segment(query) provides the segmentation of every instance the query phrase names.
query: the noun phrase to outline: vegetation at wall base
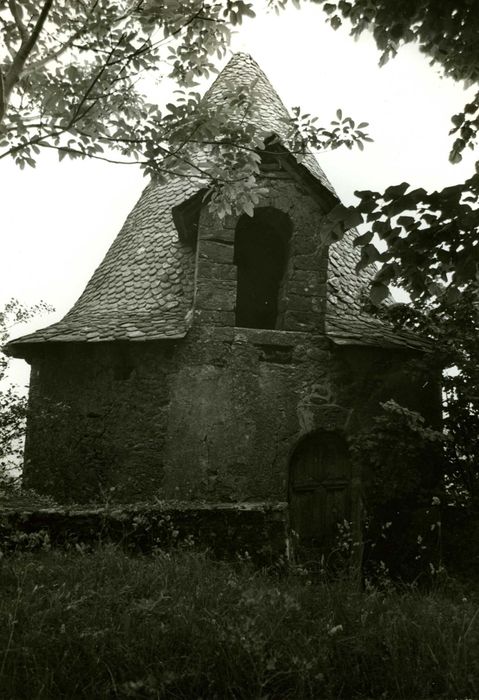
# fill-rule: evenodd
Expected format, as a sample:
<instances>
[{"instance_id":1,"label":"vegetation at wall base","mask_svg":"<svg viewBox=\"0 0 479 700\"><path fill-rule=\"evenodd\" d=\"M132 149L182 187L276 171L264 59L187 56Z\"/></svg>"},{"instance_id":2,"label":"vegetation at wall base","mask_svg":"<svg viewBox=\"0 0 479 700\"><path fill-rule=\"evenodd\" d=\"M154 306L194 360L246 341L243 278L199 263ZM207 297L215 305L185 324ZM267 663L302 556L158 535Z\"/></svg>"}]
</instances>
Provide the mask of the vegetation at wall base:
<instances>
[{"instance_id":1,"label":"vegetation at wall base","mask_svg":"<svg viewBox=\"0 0 479 700\"><path fill-rule=\"evenodd\" d=\"M24 698L267 698L471 698L479 695L479 592L449 590L445 584L427 594L409 586L397 591L389 585L359 591L347 581L313 584L300 568L282 575L254 570L247 562L221 563L191 552L131 557L113 547L94 552L22 554L4 561L0 569L2 596L0 604L0 696L12 700Z\"/></svg>"},{"instance_id":2,"label":"vegetation at wall base","mask_svg":"<svg viewBox=\"0 0 479 700\"><path fill-rule=\"evenodd\" d=\"M5 499L25 498L20 493L20 487L18 475L18 469L23 453L23 447L27 406L27 399L20 387L9 381L8 373L9 359L1 350L2 346L7 342L11 331L17 324L28 321L37 315L48 312L53 310L51 306L42 301L37 304L30 306L23 304L16 299L12 298L0 308L0 508Z\"/></svg>"}]
</instances>

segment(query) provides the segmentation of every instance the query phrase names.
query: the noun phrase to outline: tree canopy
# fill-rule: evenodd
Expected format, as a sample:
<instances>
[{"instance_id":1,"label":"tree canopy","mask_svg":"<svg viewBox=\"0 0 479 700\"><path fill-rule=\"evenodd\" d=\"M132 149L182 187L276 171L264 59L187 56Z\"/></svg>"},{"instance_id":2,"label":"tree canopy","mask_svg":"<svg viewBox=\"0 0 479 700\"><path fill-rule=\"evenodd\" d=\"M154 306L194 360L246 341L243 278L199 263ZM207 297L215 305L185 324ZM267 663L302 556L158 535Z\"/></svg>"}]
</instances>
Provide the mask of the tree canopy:
<instances>
[{"instance_id":1,"label":"tree canopy","mask_svg":"<svg viewBox=\"0 0 479 700\"><path fill-rule=\"evenodd\" d=\"M43 2L4 0L0 5L0 25L3 41L0 53L0 158L13 157L20 166L35 165L35 157L42 148L55 148L61 157L92 157L112 159L111 151L117 152L118 162L139 162L149 173L160 174L165 158L176 154L175 166L182 162L178 129L180 118L190 114L198 99L179 100L179 106L162 113L158 106L145 99L143 84L149 73L172 78L180 87L189 88L213 70L212 56L223 57L230 38L231 26L254 14L250 3L239 1L207 4L196 0L183 0L179 2L159 2L139 0L121 0L113 4L107 0L47 0Z\"/></svg>"},{"instance_id":2,"label":"tree canopy","mask_svg":"<svg viewBox=\"0 0 479 700\"><path fill-rule=\"evenodd\" d=\"M436 352L423 360L439 368L450 368L443 378L446 479L453 497L460 502L478 503L479 376L477 371L479 351L479 160L467 181L433 192L411 188L406 182L390 186L383 192L361 191L356 193L360 201L356 208L337 207L330 215L326 234L331 240L342 235L352 222L368 224L368 231L355 240L362 253L360 267L375 262L381 264L372 287L371 297L377 305L388 296L388 285L392 282L401 283L413 297L413 305L396 305L369 309L397 325L417 331L435 341ZM476 0L408 0L398 3L393 0L314 0L320 4L334 29L347 22L356 37L366 30L372 34L381 53L381 65L394 57L403 43L416 43L420 49L441 72L468 87L477 86L475 97L467 101L462 111L451 116L451 147L448 160L458 164L466 147L475 150L478 141L479 115L479 17Z\"/></svg>"},{"instance_id":3,"label":"tree canopy","mask_svg":"<svg viewBox=\"0 0 479 700\"><path fill-rule=\"evenodd\" d=\"M369 224L369 231L357 239L356 244L362 247L362 266L375 262L382 264L371 293L378 303L387 296L389 282L401 283L415 297L431 298L446 293L452 301L457 299L465 285L477 284L479 272L479 160L475 172L464 182L437 192L428 192L423 188L413 189L406 182L391 186L383 192L358 191L357 221ZM332 2L325 0L315 0L323 9L335 30L345 22L350 24L352 36L357 36L366 31L372 34L381 53L381 64L394 57L403 43L417 43L420 49L441 72L466 86L479 85L479 15L475 0L447 0L439 3L434 0L408 0L398 3L393 0L361 0ZM461 112L452 116L451 133L454 137L449 157L454 164L461 160L464 149L477 147L479 123L479 90L473 99L467 102ZM329 235L340 237L349 223L340 207L331 213ZM384 242L382 251L374 242L375 234Z\"/></svg>"},{"instance_id":4,"label":"tree canopy","mask_svg":"<svg viewBox=\"0 0 479 700\"><path fill-rule=\"evenodd\" d=\"M0 47L0 159L11 156L19 166L34 166L41 149L56 149L60 159L89 157L126 164L140 164L147 174L159 179L169 174L195 179L210 188L212 204L222 215L233 208L250 212L257 199L258 150L264 147L264 134L247 117L255 105L247 91L232 85L222 104L213 107L203 101L195 86L215 70L215 62L226 54L232 30L246 18L254 18L253 3L240 0L220 0L208 3L201 0L124 0L114 3L104 0L45 0L40 3L32 1L4 0L0 4L0 29L4 40ZM290 147L301 155L306 141L319 148L359 145L370 137L345 116L328 127L322 127L312 118L297 110L290 126ZM147 98L148 81L171 79L178 87L175 99L162 108ZM208 157L197 158L199 150L207 152Z\"/></svg>"}]
</instances>

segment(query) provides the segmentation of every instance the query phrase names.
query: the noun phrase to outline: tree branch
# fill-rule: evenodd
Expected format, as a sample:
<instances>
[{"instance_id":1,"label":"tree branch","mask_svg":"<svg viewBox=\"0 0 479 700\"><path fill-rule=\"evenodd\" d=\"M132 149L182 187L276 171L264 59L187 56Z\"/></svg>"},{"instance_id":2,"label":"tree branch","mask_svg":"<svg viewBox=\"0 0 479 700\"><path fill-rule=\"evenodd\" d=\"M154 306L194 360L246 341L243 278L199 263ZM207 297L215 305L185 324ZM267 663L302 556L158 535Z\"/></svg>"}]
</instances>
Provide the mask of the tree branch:
<instances>
[{"instance_id":1,"label":"tree branch","mask_svg":"<svg viewBox=\"0 0 479 700\"><path fill-rule=\"evenodd\" d=\"M117 47L121 44L124 35L122 34L116 44L111 50L102 66L79 101L76 108L70 118L66 129L70 129L77 119L82 117L86 112L80 116L80 111L91 93L96 84L100 79L106 69L114 63L111 59ZM89 111L90 107L85 111Z\"/></svg>"},{"instance_id":2,"label":"tree branch","mask_svg":"<svg viewBox=\"0 0 479 700\"><path fill-rule=\"evenodd\" d=\"M26 35L15 57L5 78L4 86L5 104L7 103L10 95L14 86L18 80L22 72L24 65L36 43L44 25L46 19L53 3L53 0L46 0L30 35Z\"/></svg>"},{"instance_id":3,"label":"tree branch","mask_svg":"<svg viewBox=\"0 0 479 700\"><path fill-rule=\"evenodd\" d=\"M0 70L0 123L1 123L6 110L6 104L4 88L4 79L3 74Z\"/></svg>"},{"instance_id":4,"label":"tree branch","mask_svg":"<svg viewBox=\"0 0 479 700\"><path fill-rule=\"evenodd\" d=\"M98 4L98 0L96 0L90 8L86 15L83 25L75 32L57 49L40 60L29 65L24 72L27 74L36 70L46 65L51 61L56 59L63 54L66 50L72 46L75 41L87 31L87 24L96 7Z\"/></svg>"},{"instance_id":5,"label":"tree branch","mask_svg":"<svg viewBox=\"0 0 479 700\"><path fill-rule=\"evenodd\" d=\"M79 157L90 158L113 164L124 165L138 165L136 166L146 165L152 162L152 159L134 160L130 161L118 160L95 154L87 154L80 150L67 147L55 146L51 144L37 142L41 147L48 148L53 150L62 151L75 154ZM204 180L205 175L209 180L212 177L199 168L195 168L202 174L185 173L177 172L170 168L162 168L157 165L155 169L159 172L165 173L175 177L179 177L191 180Z\"/></svg>"},{"instance_id":6,"label":"tree branch","mask_svg":"<svg viewBox=\"0 0 479 700\"><path fill-rule=\"evenodd\" d=\"M21 8L17 5L16 0L8 0L9 8L18 30L21 38L22 43L26 41L28 37L28 33L27 29L22 20L21 13Z\"/></svg>"}]
</instances>

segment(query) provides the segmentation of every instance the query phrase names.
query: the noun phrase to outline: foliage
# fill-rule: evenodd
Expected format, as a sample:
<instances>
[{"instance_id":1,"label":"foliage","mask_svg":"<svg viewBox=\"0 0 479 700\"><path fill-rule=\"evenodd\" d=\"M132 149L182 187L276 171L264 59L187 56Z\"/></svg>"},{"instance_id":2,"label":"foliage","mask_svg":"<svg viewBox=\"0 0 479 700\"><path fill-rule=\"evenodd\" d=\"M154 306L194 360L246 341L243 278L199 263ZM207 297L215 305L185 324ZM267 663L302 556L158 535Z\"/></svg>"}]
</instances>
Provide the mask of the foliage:
<instances>
[{"instance_id":1,"label":"foliage","mask_svg":"<svg viewBox=\"0 0 479 700\"><path fill-rule=\"evenodd\" d=\"M477 207L479 192L479 175L476 171L463 183L448 187L438 192L426 192L423 188L413 189L406 183L389 187L383 192L361 191L356 193L360 201L356 209L359 219L370 225L368 232L356 240L356 244L362 246L361 268L372 262L382 263L374 285L371 297L377 304L387 296L387 287L390 282L401 283L415 297L435 297L438 283L448 286L450 298L456 297L462 288L477 279L479 259L479 211ZM477 39L479 20L476 4L470 0L451 0L439 3L434 0L398 2L391 0L338 0L315 0L324 10L332 26L337 29L345 20L352 25L351 34L357 36L366 30L371 32L382 55L381 64L394 57L402 44L414 42L444 74L469 86L479 82L479 53ZM453 116L451 133L456 136L451 148L450 159L453 164L459 162L466 147L475 149L479 126L479 92L465 106L462 112ZM338 208L331 213L329 229L338 238L348 227L344 209ZM376 234L386 245L386 249L380 251L372 238Z\"/></svg>"},{"instance_id":2,"label":"foliage","mask_svg":"<svg viewBox=\"0 0 479 700\"><path fill-rule=\"evenodd\" d=\"M437 508L443 500L444 452L444 434L428 426L420 414L390 400L381 404L381 410L372 420L371 426L350 437L350 455L361 474L365 528L364 535L363 569L369 575L375 577L385 568L396 578L410 581L441 569L441 516Z\"/></svg>"},{"instance_id":3,"label":"foliage","mask_svg":"<svg viewBox=\"0 0 479 700\"><path fill-rule=\"evenodd\" d=\"M4 562L0 572L2 595L0 605L0 694L7 698L110 697L332 698L477 697L479 686L477 601L467 595L451 597L444 591L421 594L412 588L386 592L373 589L361 593L341 583L333 585L314 585L300 572L281 577L253 571L248 565L219 563L193 553L130 558L116 549L107 548L91 554L25 554Z\"/></svg>"},{"instance_id":4,"label":"foliage","mask_svg":"<svg viewBox=\"0 0 479 700\"><path fill-rule=\"evenodd\" d=\"M442 452L443 434L427 426L424 419L420 414L398 405L393 399L381 404L382 411L374 418L371 426L352 437L350 446L352 458L362 466L364 490L367 495L366 506L372 508L382 505L386 505L392 501L415 504L420 502L422 490L429 502L432 488L437 487L441 476L439 469L442 461Z\"/></svg>"},{"instance_id":5,"label":"foliage","mask_svg":"<svg viewBox=\"0 0 479 700\"><path fill-rule=\"evenodd\" d=\"M8 357L0 351L0 492L16 481L11 475L12 471L17 470L23 447L23 442L27 404L26 396L20 391L18 387L9 382L7 375L8 365ZM0 349L7 341L11 327L18 323L25 322L31 319L37 314L53 310L48 305L42 302L33 306L26 306L12 298L0 311Z\"/></svg>"},{"instance_id":6,"label":"foliage","mask_svg":"<svg viewBox=\"0 0 479 700\"><path fill-rule=\"evenodd\" d=\"M34 164L40 149L57 149L60 158L92 157L126 163L139 163L146 173L161 178L172 172L210 188L212 207L222 216L235 208L251 212L260 194L256 178L265 135L250 117L256 108L250 86L232 86L221 105L209 107L192 88L215 70L213 58L225 56L232 29L254 13L252 2L221 0L211 3L189 0L169 2L128 0L116 3L100 0L26 2L0 1L0 22L4 41L0 53L0 158L10 156L21 166ZM362 247L361 267L376 261L382 264L371 294L377 303L387 295L387 285L394 280L405 285L414 296L434 296L438 280L448 285L451 295L475 277L479 254L477 197L479 193L479 175L475 173L464 183L431 193L403 184L387 188L384 192L359 191L360 202L352 219L370 224L372 230L356 240ZM416 41L423 52L449 77L470 84L478 82L479 58L476 39L479 16L470 0L404 2L399 5L392 0L314 0L322 6L331 25L337 29L345 20L351 24L353 37L370 30L382 54L382 63L395 55L402 44ZM314 119L296 110L287 143L300 160L306 146L331 149L341 145L362 147L369 139L364 121L358 125L340 111L330 127L320 127ZM452 118L454 139L450 158L457 163L466 147L475 148L479 123L479 95ZM183 91L163 111L145 97L145 77L158 70L158 64L166 67L161 79L169 76ZM324 234L338 239L351 225L352 210L340 206L331 212L329 229ZM372 238L375 233L386 243L386 251L380 251ZM288 0L270 0L268 4L278 12Z\"/></svg>"},{"instance_id":7,"label":"foliage","mask_svg":"<svg viewBox=\"0 0 479 700\"><path fill-rule=\"evenodd\" d=\"M213 58L224 58L233 28L255 15L252 3L241 0L220 0L210 3L194 0L160 2L156 0L124 0L114 3L104 0L45 0L41 3L4 0L0 5L0 27L5 41L0 47L0 158L12 157L19 166L34 166L41 149L56 149L60 159L89 157L126 164L140 164L146 173L160 179L172 173L211 188L211 205L222 216L234 207L250 212L258 199L256 176L266 133L251 118L255 108L254 85L228 85L220 105L207 105L193 88L215 71ZM362 128L356 128L352 120L337 119L330 128L311 128L310 116L296 112L296 121L289 126L292 146L301 155L308 140L319 148L360 145L369 138ZM146 98L147 78L154 75L158 82L168 78L178 83L177 98L163 109ZM159 65L166 67L158 80Z\"/></svg>"},{"instance_id":8,"label":"foliage","mask_svg":"<svg viewBox=\"0 0 479 700\"><path fill-rule=\"evenodd\" d=\"M448 369L443 378L444 403L443 428L447 438L444 443L447 481L450 495L457 502L478 506L479 499L479 465L477 456L479 452L479 371L477 360L479 348L478 288L471 285L457 298L451 299L447 293L438 294L435 299L427 302L418 300L413 305L399 304L383 308L379 314L397 327L412 329L434 342L434 355L425 357L424 362Z\"/></svg>"},{"instance_id":9,"label":"foliage","mask_svg":"<svg viewBox=\"0 0 479 700\"><path fill-rule=\"evenodd\" d=\"M220 2L206 5L195 0L162 3L125 0L115 3L104 0L65 2L17 2L2 2L0 14L5 45L1 59L3 93L1 119L2 126L1 157L12 155L19 164L34 165L34 158L41 148L57 148L61 160L65 156L100 156L106 146L117 149L126 156L138 154L148 134L151 149L157 139L159 153L167 133L162 128L160 111L143 98L138 82L164 59L162 48L167 43L169 75L184 86L193 86L199 77L208 76L213 67L210 58L212 54L224 55L231 32L230 25L241 21L243 16L253 14L249 2ZM156 154L146 151L144 165L153 169Z\"/></svg>"},{"instance_id":10,"label":"foliage","mask_svg":"<svg viewBox=\"0 0 479 700\"><path fill-rule=\"evenodd\" d=\"M395 56L400 46L406 43L417 42L420 48L431 60L431 64L439 64L443 69L445 74L456 80L466 80L473 84L479 80L479 57L477 51L477 33L479 29L479 17L471 0L448 0L439 5L433 0L409 0L398 5L394 0L315 0L316 4L321 4L333 28L340 27L344 18L352 24L351 36L356 37L364 31L371 31L378 47L383 53L382 63Z\"/></svg>"}]
</instances>

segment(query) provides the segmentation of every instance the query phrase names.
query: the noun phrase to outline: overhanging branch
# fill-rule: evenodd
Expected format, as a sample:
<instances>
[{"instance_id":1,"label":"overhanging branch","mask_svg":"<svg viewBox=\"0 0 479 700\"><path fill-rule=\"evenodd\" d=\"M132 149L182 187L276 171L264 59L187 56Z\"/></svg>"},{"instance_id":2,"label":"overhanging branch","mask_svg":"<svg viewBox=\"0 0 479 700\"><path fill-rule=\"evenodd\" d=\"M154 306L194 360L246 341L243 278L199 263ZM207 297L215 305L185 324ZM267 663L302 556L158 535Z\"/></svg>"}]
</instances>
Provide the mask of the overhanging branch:
<instances>
[{"instance_id":1,"label":"overhanging branch","mask_svg":"<svg viewBox=\"0 0 479 700\"><path fill-rule=\"evenodd\" d=\"M18 51L5 77L4 84L4 106L8 101L14 86L20 77L22 73L24 65L35 45L41 32L54 0L46 0L35 24L30 34L26 34ZM13 4L16 7L15 1Z\"/></svg>"}]
</instances>

